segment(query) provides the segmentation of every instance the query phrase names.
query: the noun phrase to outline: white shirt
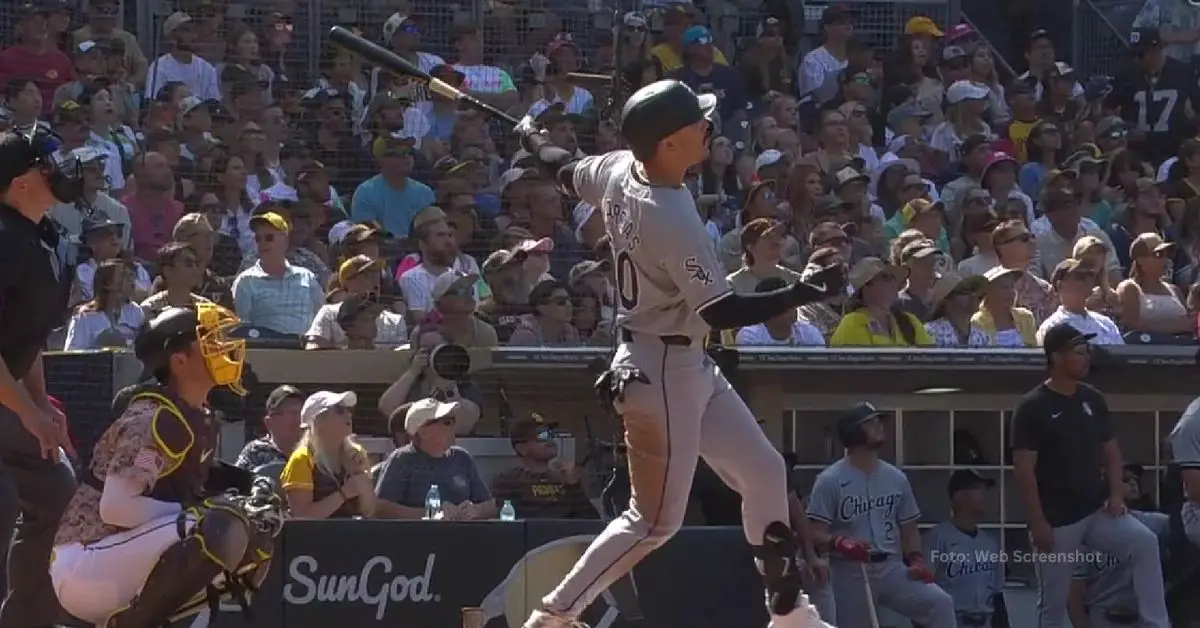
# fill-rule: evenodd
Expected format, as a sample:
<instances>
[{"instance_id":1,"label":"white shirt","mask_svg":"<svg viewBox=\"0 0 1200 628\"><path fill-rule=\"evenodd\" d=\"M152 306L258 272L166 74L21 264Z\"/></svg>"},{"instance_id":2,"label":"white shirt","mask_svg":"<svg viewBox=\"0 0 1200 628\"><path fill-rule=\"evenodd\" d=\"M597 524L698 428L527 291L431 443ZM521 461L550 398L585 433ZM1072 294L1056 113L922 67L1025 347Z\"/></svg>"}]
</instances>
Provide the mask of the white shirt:
<instances>
[{"instance_id":1,"label":"white shirt","mask_svg":"<svg viewBox=\"0 0 1200 628\"><path fill-rule=\"evenodd\" d=\"M1125 344L1123 337L1119 329L1112 319L1104 315L1089 310L1081 314L1067 311L1060 305L1057 310L1043 321L1036 334L1038 345L1041 347L1045 333L1052 327L1062 323L1067 323L1083 334L1097 334L1090 342L1095 345L1121 345Z\"/></svg>"},{"instance_id":2,"label":"white shirt","mask_svg":"<svg viewBox=\"0 0 1200 628\"><path fill-rule=\"evenodd\" d=\"M419 264L400 275L399 286L409 310L428 312L432 310L434 306L432 292L437 276L425 268L423 264ZM461 254L451 268L456 271L465 274L482 275L477 263L472 256Z\"/></svg>"},{"instance_id":3,"label":"white shirt","mask_svg":"<svg viewBox=\"0 0 1200 628\"><path fill-rule=\"evenodd\" d=\"M214 67L200 56L193 54L190 63L184 64L169 54L164 54L150 64L148 69L144 95L147 101L152 101L158 90L170 82L181 82L188 86L193 95L203 100L220 100L219 80Z\"/></svg>"},{"instance_id":4,"label":"white shirt","mask_svg":"<svg viewBox=\"0 0 1200 628\"><path fill-rule=\"evenodd\" d=\"M437 66L445 64L445 61L440 56L425 52L417 51L417 65L420 70L427 73ZM370 74L369 87L369 92L372 97L378 93L380 88L379 82L380 68L373 68ZM423 85L415 85L411 87L413 101L424 101L429 100L428 88Z\"/></svg>"},{"instance_id":5,"label":"white shirt","mask_svg":"<svg viewBox=\"0 0 1200 628\"><path fill-rule=\"evenodd\" d=\"M924 324L926 329L933 339L936 346L950 348L966 347L970 348L985 347L992 344L987 333L974 323L970 323L967 341L965 345L961 342L957 331L951 322L944 317Z\"/></svg>"},{"instance_id":6,"label":"white shirt","mask_svg":"<svg viewBox=\"0 0 1200 628\"><path fill-rule=\"evenodd\" d=\"M335 347L343 349L347 347L348 339L337 319L340 304L326 304L319 309L305 336L321 338L328 341ZM374 341L375 347L388 349L398 347L407 341L407 330L403 315L384 309L379 315L376 321L377 333Z\"/></svg>"},{"instance_id":7,"label":"white shirt","mask_svg":"<svg viewBox=\"0 0 1200 628\"><path fill-rule=\"evenodd\" d=\"M1084 236L1093 236L1100 240L1108 250L1105 261L1105 270L1110 274L1120 272L1120 263L1109 235L1088 217L1081 218L1075 237L1068 241L1060 236L1052 227L1047 217L1043 216L1033 221L1030 226L1030 232L1034 235L1038 258L1045 277L1049 277L1057 264L1072 256L1074 243Z\"/></svg>"},{"instance_id":8,"label":"white shirt","mask_svg":"<svg viewBox=\"0 0 1200 628\"><path fill-rule=\"evenodd\" d=\"M132 235L130 214L127 208L119 202L103 192L99 192L95 200L91 205L96 214L102 214L113 222L123 225L121 236L122 249L126 250L130 248ZM86 214L75 204L58 203L50 207L49 213L51 217L76 238L82 238L82 224Z\"/></svg>"},{"instance_id":9,"label":"white shirt","mask_svg":"<svg viewBox=\"0 0 1200 628\"><path fill-rule=\"evenodd\" d=\"M928 144L931 148L948 154L953 162L962 158L960 149L963 142L967 138L960 138L952 124L947 120L936 126L931 133ZM995 136L987 124L983 123L984 130L981 134L994 140Z\"/></svg>"},{"instance_id":10,"label":"white shirt","mask_svg":"<svg viewBox=\"0 0 1200 628\"><path fill-rule=\"evenodd\" d=\"M89 260L76 267L75 280L78 284L80 298L86 301L94 298L94 278L98 266L95 260ZM136 291L149 295L152 279L147 270L141 264L135 263L134 282Z\"/></svg>"},{"instance_id":11,"label":"white shirt","mask_svg":"<svg viewBox=\"0 0 1200 628\"><path fill-rule=\"evenodd\" d=\"M818 328L809 322L799 319L792 325L790 337L782 340L774 338L763 323L739 329L736 336L736 345L743 345L806 346L826 346L824 337Z\"/></svg>"},{"instance_id":12,"label":"white shirt","mask_svg":"<svg viewBox=\"0 0 1200 628\"><path fill-rule=\"evenodd\" d=\"M1076 99L1082 97L1084 93L1084 88L1078 81L1073 85L1071 97ZM1041 100L1043 93L1043 87L1041 80L1034 82L1034 95L1036 100ZM1018 77L1019 80L1028 82L1032 75L1028 70Z\"/></svg>"},{"instance_id":13,"label":"white shirt","mask_svg":"<svg viewBox=\"0 0 1200 628\"><path fill-rule=\"evenodd\" d=\"M527 114L534 118L538 116L552 105L560 103L565 104L565 112L569 114L582 114L594 108L594 97L589 91L581 87L574 86L571 96L564 100L558 93L554 93L552 100L540 99L532 104Z\"/></svg>"},{"instance_id":14,"label":"white shirt","mask_svg":"<svg viewBox=\"0 0 1200 628\"><path fill-rule=\"evenodd\" d=\"M84 312L73 315L69 321L64 350L90 350L114 345L113 340L123 340L126 347L131 346L135 333L145 319L142 309L136 303L126 303L122 307L115 323L105 312ZM114 337L103 344L99 342L101 334L107 332Z\"/></svg>"},{"instance_id":15,"label":"white shirt","mask_svg":"<svg viewBox=\"0 0 1200 628\"><path fill-rule=\"evenodd\" d=\"M811 51L804 56L797 71L801 101L814 100L819 104L831 100L838 94L838 75L848 66L848 60L840 60L834 57L825 47L821 46Z\"/></svg>"},{"instance_id":16,"label":"white shirt","mask_svg":"<svg viewBox=\"0 0 1200 628\"><path fill-rule=\"evenodd\" d=\"M1163 162L1158 169L1156 175L1156 182L1164 182L1168 179L1171 167L1179 160L1178 156L1172 156Z\"/></svg>"}]
</instances>

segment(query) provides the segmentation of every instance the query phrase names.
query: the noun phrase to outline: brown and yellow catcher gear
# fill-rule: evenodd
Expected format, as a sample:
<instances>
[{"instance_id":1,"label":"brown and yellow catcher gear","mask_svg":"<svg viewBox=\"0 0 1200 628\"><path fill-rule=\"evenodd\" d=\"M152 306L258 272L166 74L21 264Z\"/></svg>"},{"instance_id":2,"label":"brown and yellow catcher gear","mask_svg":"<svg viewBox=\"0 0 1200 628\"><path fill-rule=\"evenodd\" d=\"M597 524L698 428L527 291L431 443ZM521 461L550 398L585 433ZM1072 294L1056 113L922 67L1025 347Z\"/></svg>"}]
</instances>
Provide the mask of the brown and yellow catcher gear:
<instances>
[{"instance_id":1,"label":"brown and yellow catcher gear","mask_svg":"<svg viewBox=\"0 0 1200 628\"><path fill-rule=\"evenodd\" d=\"M162 379L171 356L195 344L215 385L227 387L239 395L248 394L241 382L245 356L245 340L228 338L228 333L240 324L240 320L229 310L211 303L203 303L188 307L169 307L146 322L139 331L134 343L135 354L144 365L147 373Z\"/></svg>"}]
</instances>

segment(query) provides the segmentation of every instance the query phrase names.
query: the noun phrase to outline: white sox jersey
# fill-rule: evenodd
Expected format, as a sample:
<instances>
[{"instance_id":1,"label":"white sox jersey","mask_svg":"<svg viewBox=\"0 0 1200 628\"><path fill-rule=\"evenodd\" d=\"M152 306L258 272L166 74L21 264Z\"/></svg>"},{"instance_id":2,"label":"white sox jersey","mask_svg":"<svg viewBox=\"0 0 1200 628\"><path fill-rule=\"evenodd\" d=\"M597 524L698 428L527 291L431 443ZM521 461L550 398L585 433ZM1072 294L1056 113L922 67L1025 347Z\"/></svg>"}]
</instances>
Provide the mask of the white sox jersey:
<instances>
[{"instance_id":1,"label":"white sox jersey","mask_svg":"<svg viewBox=\"0 0 1200 628\"><path fill-rule=\"evenodd\" d=\"M933 568L937 584L953 598L955 611L961 614L991 615L995 610L993 606L995 595L1003 590L1005 575L1000 546L996 538L987 531L977 530L973 533L965 532L950 521L944 521L927 531L924 536L924 546L928 564Z\"/></svg>"},{"instance_id":2,"label":"white sox jersey","mask_svg":"<svg viewBox=\"0 0 1200 628\"><path fill-rule=\"evenodd\" d=\"M846 458L842 458L821 472L816 479L808 502L807 517L830 525L832 534L869 543L872 551L900 556L901 549L899 525L920 519L920 512L911 485L903 472L887 462L879 461L873 473L868 474L850 464Z\"/></svg>"},{"instance_id":3,"label":"white sox jersey","mask_svg":"<svg viewBox=\"0 0 1200 628\"><path fill-rule=\"evenodd\" d=\"M1117 557L1089 550L1084 547L1082 555L1089 559L1077 565L1073 577L1085 583L1084 604L1091 610L1118 610L1136 613L1138 609L1137 599L1133 585L1133 573L1129 566ZM1164 513L1136 511L1130 510L1129 515L1137 519L1162 539L1166 534L1169 524L1169 516Z\"/></svg>"},{"instance_id":4,"label":"white sox jersey","mask_svg":"<svg viewBox=\"0 0 1200 628\"><path fill-rule=\"evenodd\" d=\"M1170 435L1171 461L1181 470L1200 470L1200 397L1190 404L1174 427ZM1194 543L1200 544L1200 504L1200 496L1189 495L1185 485L1183 489L1185 498L1181 514L1185 531Z\"/></svg>"},{"instance_id":5,"label":"white sox jersey","mask_svg":"<svg viewBox=\"0 0 1200 628\"><path fill-rule=\"evenodd\" d=\"M617 325L623 329L655 336L684 335L698 342L707 336L710 328L696 312L702 307L719 299L731 291L718 256L701 220L691 193L683 186L673 188L650 185L635 170L636 161L631 152L624 150L582 158L574 167L574 189L581 199L601 209L606 231L611 239L618 292Z\"/></svg>"}]
</instances>

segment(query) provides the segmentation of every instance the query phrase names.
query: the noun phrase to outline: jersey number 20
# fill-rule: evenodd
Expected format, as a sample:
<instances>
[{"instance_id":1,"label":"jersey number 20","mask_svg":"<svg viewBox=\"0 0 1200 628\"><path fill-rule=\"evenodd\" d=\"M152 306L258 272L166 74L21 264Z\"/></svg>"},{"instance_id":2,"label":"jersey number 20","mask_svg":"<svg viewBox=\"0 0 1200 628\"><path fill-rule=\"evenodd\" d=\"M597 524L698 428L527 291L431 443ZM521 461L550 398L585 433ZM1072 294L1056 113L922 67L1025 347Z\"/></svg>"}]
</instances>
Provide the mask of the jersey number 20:
<instances>
[{"instance_id":1,"label":"jersey number 20","mask_svg":"<svg viewBox=\"0 0 1200 628\"><path fill-rule=\"evenodd\" d=\"M638 277L633 261L628 251L621 250L616 255L616 272L617 290L622 310L632 311L638 303L639 290Z\"/></svg>"},{"instance_id":2,"label":"jersey number 20","mask_svg":"<svg viewBox=\"0 0 1200 628\"><path fill-rule=\"evenodd\" d=\"M1170 121L1179 96L1178 90L1172 89L1165 89L1152 91L1140 90L1134 94L1134 102L1138 105L1137 120L1137 128L1156 133L1165 133L1170 131ZM1151 112L1151 107L1158 108L1161 103L1161 108L1153 124L1150 124Z\"/></svg>"}]
</instances>

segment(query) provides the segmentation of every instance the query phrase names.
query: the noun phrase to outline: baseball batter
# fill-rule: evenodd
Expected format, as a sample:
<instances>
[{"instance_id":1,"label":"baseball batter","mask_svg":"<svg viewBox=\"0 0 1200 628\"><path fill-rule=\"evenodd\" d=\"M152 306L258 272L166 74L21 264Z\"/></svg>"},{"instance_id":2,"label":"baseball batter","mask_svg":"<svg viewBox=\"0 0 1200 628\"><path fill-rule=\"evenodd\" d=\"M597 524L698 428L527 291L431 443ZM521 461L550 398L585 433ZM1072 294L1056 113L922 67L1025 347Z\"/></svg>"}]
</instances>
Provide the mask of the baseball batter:
<instances>
[{"instance_id":1,"label":"baseball batter","mask_svg":"<svg viewBox=\"0 0 1200 628\"><path fill-rule=\"evenodd\" d=\"M840 417L837 423L837 433L846 449L845 456L820 473L815 480L807 511L815 541L831 548L831 576L838 620L844 627L865 628L872 626L872 609L877 602L927 628L956 628L953 600L934 581L934 574L926 564L918 523L920 513L911 485L903 472L879 458L878 453L886 441L879 410L868 403L860 403ZM863 577L869 577L869 588Z\"/></svg>"},{"instance_id":2,"label":"baseball batter","mask_svg":"<svg viewBox=\"0 0 1200 628\"><path fill-rule=\"evenodd\" d=\"M973 470L961 469L953 472L948 485L952 518L937 525L926 533L924 539L925 554L933 567L936 583L952 597L958 628L990 626L994 628L1007 628L1008 624L1002 593L1005 577L1000 545L994 536L979 528L979 523L986 513L987 490L993 487L995 482Z\"/></svg>"},{"instance_id":3,"label":"baseball batter","mask_svg":"<svg viewBox=\"0 0 1200 628\"><path fill-rule=\"evenodd\" d=\"M523 145L564 189L599 209L612 245L618 293L618 346L609 370L597 382L597 391L624 419L633 497L627 511L612 521L557 588L543 598L543 608L532 613L525 628L567 627L602 591L654 549L666 542L681 526L698 455L743 497L744 530L764 579L772 626L783 628L827 626L801 591L794 533L788 523L785 464L703 347L710 329L730 329L756 323L841 290L841 268L826 268L810 281L821 285L798 283L771 293L737 295L732 292L684 179L688 169L704 160L716 96L697 95L681 82L664 79L634 92L622 110L621 133L629 149L581 159L554 144L527 118L518 128Z\"/></svg>"},{"instance_id":4,"label":"baseball batter","mask_svg":"<svg viewBox=\"0 0 1200 628\"><path fill-rule=\"evenodd\" d=\"M1183 488L1184 498L1181 515L1185 533L1192 543L1200 546L1200 398L1196 398L1186 409L1170 434L1170 446L1172 454L1172 464L1177 467Z\"/></svg>"},{"instance_id":5,"label":"baseball batter","mask_svg":"<svg viewBox=\"0 0 1200 628\"><path fill-rule=\"evenodd\" d=\"M1073 628L1118 628L1124 626L1136 626L1141 623L1133 581L1134 573L1129 564L1116 556L1091 551L1085 548L1081 555L1086 559L1076 565L1068 603L1068 614ZM1169 527L1169 516L1164 513L1129 510L1129 515L1135 518L1157 535L1161 541L1166 535Z\"/></svg>"}]
</instances>

